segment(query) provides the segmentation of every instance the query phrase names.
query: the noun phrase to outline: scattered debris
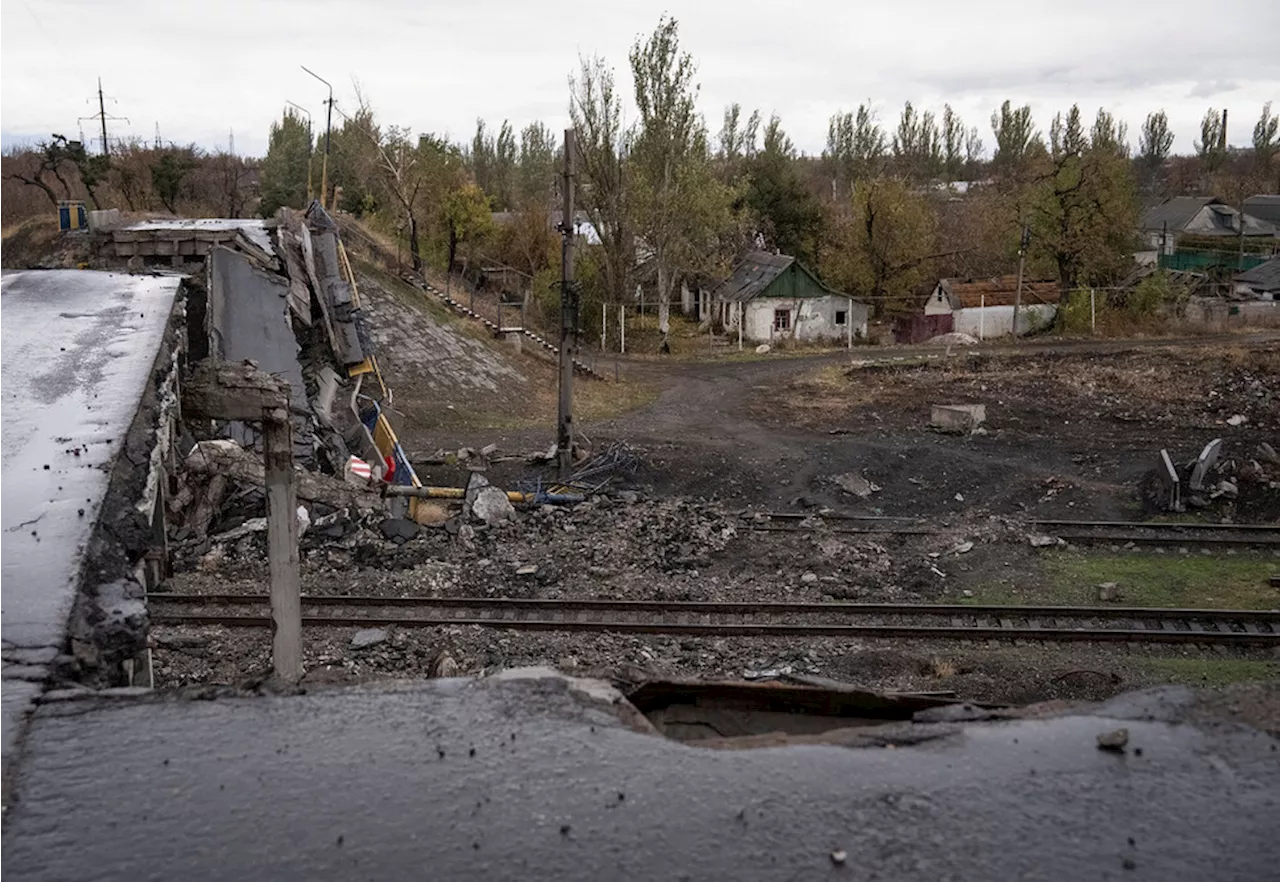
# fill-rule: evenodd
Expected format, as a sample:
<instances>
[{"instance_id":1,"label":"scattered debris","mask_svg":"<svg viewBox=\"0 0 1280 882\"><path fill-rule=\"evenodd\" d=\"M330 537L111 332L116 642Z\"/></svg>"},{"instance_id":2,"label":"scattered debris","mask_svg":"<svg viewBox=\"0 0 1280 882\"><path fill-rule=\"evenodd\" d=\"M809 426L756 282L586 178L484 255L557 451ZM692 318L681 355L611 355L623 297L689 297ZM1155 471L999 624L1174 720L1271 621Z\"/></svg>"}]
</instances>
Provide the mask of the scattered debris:
<instances>
[{"instance_id":1,"label":"scattered debris","mask_svg":"<svg viewBox=\"0 0 1280 882\"><path fill-rule=\"evenodd\" d=\"M1053 536L1042 534L1032 534L1027 537L1031 547L1038 548L1048 547L1065 544L1061 539Z\"/></svg>"},{"instance_id":2,"label":"scattered debris","mask_svg":"<svg viewBox=\"0 0 1280 882\"><path fill-rule=\"evenodd\" d=\"M1227 425L1234 427L1238 427L1249 421L1246 416L1239 414L1235 414L1226 420Z\"/></svg>"},{"instance_id":3,"label":"scattered debris","mask_svg":"<svg viewBox=\"0 0 1280 882\"><path fill-rule=\"evenodd\" d=\"M385 643L388 638L388 633L385 629L377 628L359 629L352 637L351 642L351 646L356 649L365 649Z\"/></svg>"},{"instance_id":4,"label":"scattered debris","mask_svg":"<svg viewBox=\"0 0 1280 882\"><path fill-rule=\"evenodd\" d=\"M1097 599L1102 602L1115 602L1122 599L1122 594L1117 582L1104 582L1096 586Z\"/></svg>"},{"instance_id":5,"label":"scattered debris","mask_svg":"<svg viewBox=\"0 0 1280 882\"><path fill-rule=\"evenodd\" d=\"M396 543L401 544L414 538L419 534L420 528L415 521L403 518L391 518L383 520L379 528L383 537Z\"/></svg>"},{"instance_id":6,"label":"scattered debris","mask_svg":"<svg viewBox=\"0 0 1280 882\"><path fill-rule=\"evenodd\" d=\"M932 405L929 427L939 432L962 434L975 432L985 421L985 404L955 404L951 405Z\"/></svg>"},{"instance_id":7,"label":"scattered debris","mask_svg":"<svg viewBox=\"0 0 1280 882\"><path fill-rule=\"evenodd\" d=\"M958 555L967 553L974 548L974 543L971 541L963 541L951 549L951 552Z\"/></svg>"},{"instance_id":8,"label":"scattered debris","mask_svg":"<svg viewBox=\"0 0 1280 882\"><path fill-rule=\"evenodd\" d=\"M755 354L768 354L771 350L771 346L768 344L759 344L755 349Z\"/></svg>"},{"instance_id":9,"label":"scattered debris","mask_svg":"<svg viewBox=\"0 0 1280 882\"><path fill-rule=\"evenodd\" d=\"M831 852L830 857L831 862L835 865L840 866L845 864L848 856L846 851L842 849L838 849Z\"/></svg>"},{"instance_id":10,"label":"scattered debris","mask_svg":"<svg viewBox=\"0 0 1280 882\"><path fill-rule=\"evenodd\" d=\"M1211 494L1211 498L1215 498L1218 496L1224 496L1233 499L1239 496L1239 487L1234 483L1228 480L1224 480L1219 482L1215 491Z\"/></svg>"},{"instance_id":11,"label":"scattered debris","mask_svg":"<svg viewBox=\"0 0 1280 882\"><path fill-rule=\"evenodd\" d=\"M958 492L953 497L956 502L964 503L965 499L962 493Z\"/></svg>"},{"instance_id":12,"label":"scattered debris","mask_svg":"<svg viewBox=\"0 0 1280 882\"><path fill-rule=\"evenodd\" d=\"M1274 446L1266 442L1262 442L1257 445L1256 451L1261 459L1268 464L1276 465L1280 465L1280 453L1278 453Z\"/></svg>"},{"instance_id":13,"label":"scattered debris","mask_svg":"<svg viewBox=\"0 0 1280 882\"><path fill-rule=\"evenodd\" d=\"M1097 735L1097 746L1099 750L1114 752L1123 753L1129 739L1129 732L1127 728L1122 728Z\"/></svg>"},{"instance_id":14,"label":"scattered debris","mask_svg":"<svg viewBox=\"0 0 1280 882\"><path fill-rule=\"evenodd\" d=\"M879 486L855 472L849 472L836 476L832 479L834 483L847 493L862 498L867 498L873 493L880 490Z\"/></svg>"}]
</instances>

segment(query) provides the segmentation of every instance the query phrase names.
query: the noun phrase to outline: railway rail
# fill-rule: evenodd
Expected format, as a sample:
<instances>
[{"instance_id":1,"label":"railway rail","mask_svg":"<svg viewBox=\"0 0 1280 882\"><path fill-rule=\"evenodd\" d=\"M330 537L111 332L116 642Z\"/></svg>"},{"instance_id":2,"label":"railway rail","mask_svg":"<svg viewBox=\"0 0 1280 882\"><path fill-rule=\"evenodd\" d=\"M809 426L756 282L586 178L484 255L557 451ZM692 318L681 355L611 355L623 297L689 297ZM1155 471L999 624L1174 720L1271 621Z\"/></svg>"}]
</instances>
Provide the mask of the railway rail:
<instances>
[{"instance_id":1,"label":"railway rail","mask_svg":"<svg viewBox=\"0 0 1280 882\"><path fill-rule=\"evenodd\" d=\"M516 630L633 633L693 636L768 636L978 640L1016 640L1253 645L1280 645L1280 610L1231 610L1166 608L854 603L585 600L473 597L378 597L343 595L303 595L303 626L422 627L471 625ZM164 625L216 625L230 627L270 627L269 596L261 594L160 594L148 595L152 622Z\"/></svg>"},{"instance_id":2,"label":"railway rail","mask_svg":"<svg viewBox=\"0 0 1280 882\"><path fill-rule=\"evenodd\" d=\"M1132 543L1136 545L1182 545L1239 547L1280 549L1280 524L1218 524L1202 522L1181 523L1043 519L1026 521L1028 527L1072 543ZM806 530L799 522L814 518L833 523L826 529L832 533L878 535L938 535L944 530L917 518L849 515L833 513L817 514L790 512L766 512L767 522L752 524L751 529L762 532L802 532Z\"/></svg>"}]
</instances>

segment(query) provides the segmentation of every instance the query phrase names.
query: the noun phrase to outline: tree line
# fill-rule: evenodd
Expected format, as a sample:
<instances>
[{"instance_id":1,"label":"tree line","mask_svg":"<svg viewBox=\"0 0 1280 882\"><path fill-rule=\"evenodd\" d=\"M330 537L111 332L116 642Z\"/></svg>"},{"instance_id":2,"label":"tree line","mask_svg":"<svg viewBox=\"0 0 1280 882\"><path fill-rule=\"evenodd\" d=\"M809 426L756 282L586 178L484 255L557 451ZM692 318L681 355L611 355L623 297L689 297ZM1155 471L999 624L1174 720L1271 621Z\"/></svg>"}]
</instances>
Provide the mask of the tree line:
<instances>
[{"instance_id":1,"label":"tree line","mask_svg":"<svg viewBox=\"0 0 1280 882\"><path fill-rule=\"evenodd\" d=\"M578 143L578 199L600 241L580 251L578 275L587 305L630 301L641 284L660 306L660 326L682 282L710 287L750 248L777 249L811 266L828 285L895 310L939 276L981 277L1010 273L1025 235L1028 277L1057 279L1066 287L1111 285L1128 271L1142 199L1189 193L1218 195L1236 204L1250 193L1279 190L1277 118L1267 103L1253 129L1252 149L1228 148L1220 111L1208 109L1190 151L1180 156L1164 110L1148 114L1132 142L1125 125L1104 108L1088 119L1075 104L1056 113L1046 132L1037 128L1030 105L1004 101L980 127L948 105L929 109L907 101L893 122L883 121L870 101L832 115L821 155L799 153L779 117L732 103L713 132L700 110L696 59L681 43L678 21L664 15L651 35L636 40L627 56L628 93L613 66L601 56L583 57L568 79L569 113ZM332 132L327 176L338 207L404 243L414 268L502 265L522 274L536 294L553 300L560 259L556 221L562 136L539 121L520 129L479 119L473 137L460 142L386 123L361 94ZM319 194L324 137L287 109L271 128L266 156L260 162L186 148L125 144L103 158L60 136L4 158L6 224L12 187L45 204L83 192L93 204L169 212L271 216L281 206L301 207Z\"/></svg>"}]
</instances>

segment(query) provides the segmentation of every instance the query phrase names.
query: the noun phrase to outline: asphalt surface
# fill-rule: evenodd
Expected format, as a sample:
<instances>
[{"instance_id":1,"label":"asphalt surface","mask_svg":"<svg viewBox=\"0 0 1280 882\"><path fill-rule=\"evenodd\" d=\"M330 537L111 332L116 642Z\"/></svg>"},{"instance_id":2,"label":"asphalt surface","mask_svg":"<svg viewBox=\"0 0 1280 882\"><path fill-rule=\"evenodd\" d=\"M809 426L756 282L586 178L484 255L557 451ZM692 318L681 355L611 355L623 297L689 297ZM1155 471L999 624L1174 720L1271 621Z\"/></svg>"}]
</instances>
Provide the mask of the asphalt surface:
<instances>
[{"instance_id":1,"label":"asphalt surface","mask_svg":"<svg viewBox=\"0 0 1280 882\"><path fill-rule=\"evenodd\" d=\"M1094 714L1008 722L943 725L944 738L893 749L807 746L724 752L696 748L624 728L604 705L570 691L562 681L518 682L439 680L410 686L196 702L92 697L45 702L36 715L4 827L4 868L22 879L632 879L1044 879L1254 880L1273 877L1280 851L1274 828L1280 805L1280 760L1275 739L1252 729L1221 723L1204 728L1180 721L1190 694L1178 690L1118 699ZM1099 750L1096 737L1123 726L1130 734L1125 753Z\"/></svg>"},{"instance_id":2,"label":"asphalt surface","mask_svg":"<svg viewBox=\"0 0 1280 882\"><path fill-rule=\"evenodd\" d=\"M138 276L90 271L52 270L3 273L0 289L3 400L2 475L3 528L1 552L3 585L2 626L4 661L3 746L6 767L21 721L49 664L61 649L67 620L77 588L84 553L106 493L111 469L149 380L180 281L177 277Z\"/></svg>"}]
</instances>

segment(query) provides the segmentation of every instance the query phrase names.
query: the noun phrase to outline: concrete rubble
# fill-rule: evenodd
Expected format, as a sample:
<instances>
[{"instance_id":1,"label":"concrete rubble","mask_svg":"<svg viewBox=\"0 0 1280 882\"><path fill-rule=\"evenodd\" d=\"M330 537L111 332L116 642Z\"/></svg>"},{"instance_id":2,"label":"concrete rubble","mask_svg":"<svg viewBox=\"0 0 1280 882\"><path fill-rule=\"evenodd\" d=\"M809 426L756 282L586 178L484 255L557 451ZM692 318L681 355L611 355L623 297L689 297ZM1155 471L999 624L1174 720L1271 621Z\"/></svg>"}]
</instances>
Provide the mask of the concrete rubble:
<instances>
[{"instance_id":1,"label":"concrete rubble","mask_svg":"<svg viewBox=\"0 0 1280 882\"><path fill-rule=\"evenodd\" d=\"M939 432L962 434L975 432L986 420L985 404L953 404L949 405L932 405L929 427Z\"/></svg>"},{"instance_id":2,"label":"concrete rubble","mask_svg":"<svg viewBox=\"0 0 1280 882\"><path fill-rule=\"evenodd\" d=\"M1265 441L1250 447L1228 438L1216 438L1211 441L1193 458L1179 464L1171 451L1162 450L1156 467L1140 481L1138 490L1148 508L1153 511L1181 512L1189 509L1216 513L1227 520L1265 522L1280 518L1280 456L1275 456L1275 448Z\"/></svg>"}]
</instances>

